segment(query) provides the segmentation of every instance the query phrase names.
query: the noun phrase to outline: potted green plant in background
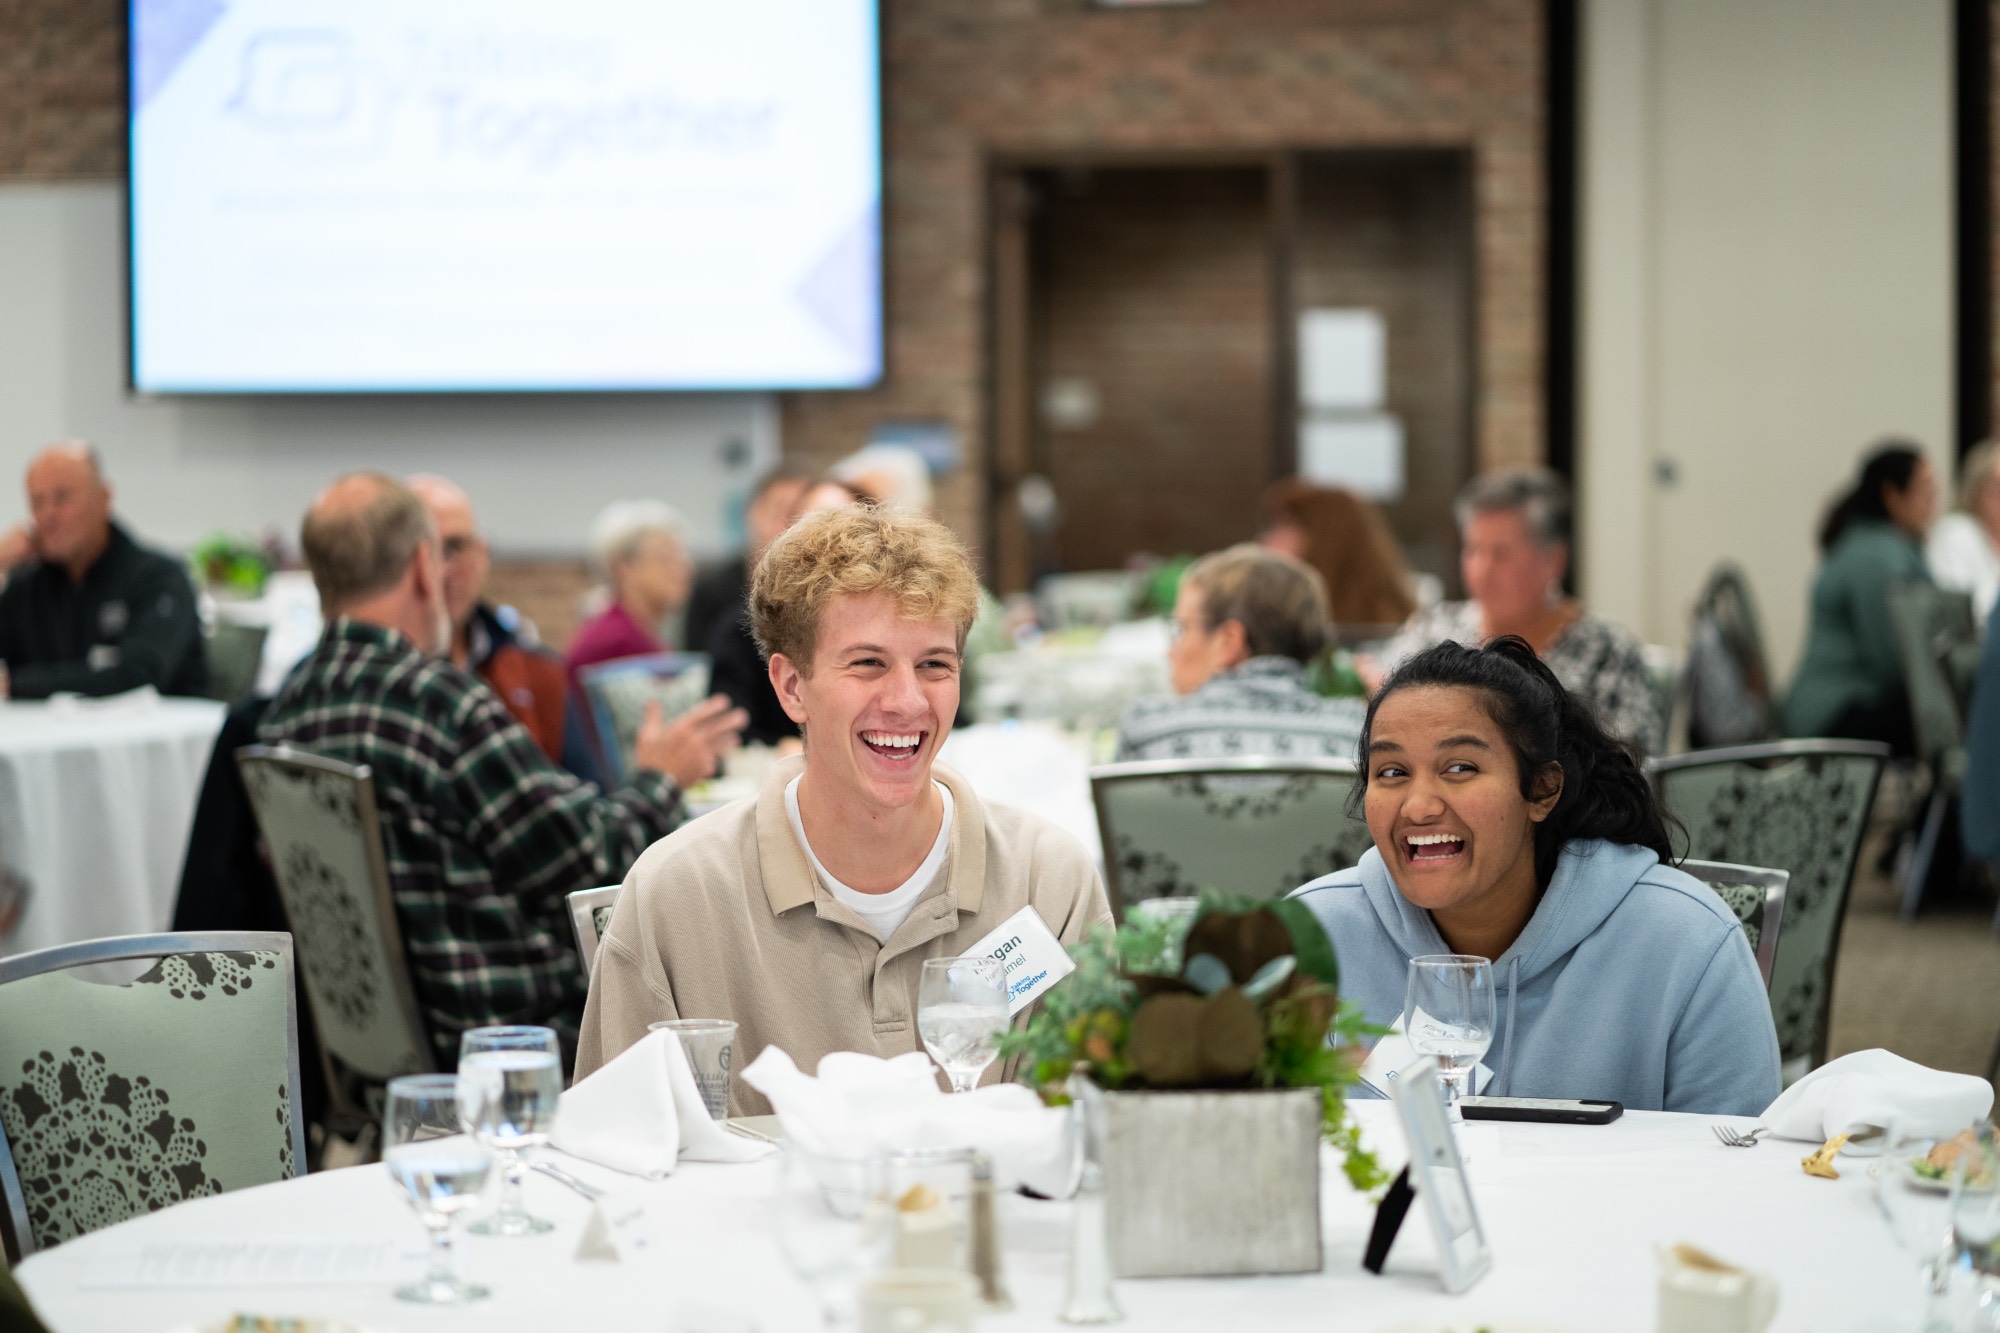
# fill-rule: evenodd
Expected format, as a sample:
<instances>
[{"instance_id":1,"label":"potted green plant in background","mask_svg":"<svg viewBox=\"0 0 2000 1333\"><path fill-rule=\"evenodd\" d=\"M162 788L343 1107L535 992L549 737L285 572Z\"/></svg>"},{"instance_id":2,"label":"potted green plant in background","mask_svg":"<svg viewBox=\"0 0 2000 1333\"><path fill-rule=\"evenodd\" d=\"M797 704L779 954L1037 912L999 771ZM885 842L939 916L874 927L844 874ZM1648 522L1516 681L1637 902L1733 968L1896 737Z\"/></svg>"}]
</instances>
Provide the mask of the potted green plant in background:
<instances>
[{"instance_id":1,"label":"potted green plant in background","mask_svg":"<svg viewBox=\"0 0 2000 1333\"><path fill-rule=\"evenodd\" d=\"M1319 1229L1320 1141L1342 1153L1344 1176L1356 1190L1374 1190L1385 1180L1347 1111L1345 1093L1358 1079L1361 1037L1380 1033L1338 998L1338 964L1330 941L1310 911L1284 900L1261 903L1209 895L1188 924L1150 918L1094 932L1071 950L1078 970L1048 996L1026 1027L1003 1038L1002 1054L1020 1057L1023 1076L1053 1102L1080 1085L1088 1114L1103 1116L1099 1132L1113 1266L1122 1277L1318 1271L1323 1263Z\"/></svg>"}]
</instances>

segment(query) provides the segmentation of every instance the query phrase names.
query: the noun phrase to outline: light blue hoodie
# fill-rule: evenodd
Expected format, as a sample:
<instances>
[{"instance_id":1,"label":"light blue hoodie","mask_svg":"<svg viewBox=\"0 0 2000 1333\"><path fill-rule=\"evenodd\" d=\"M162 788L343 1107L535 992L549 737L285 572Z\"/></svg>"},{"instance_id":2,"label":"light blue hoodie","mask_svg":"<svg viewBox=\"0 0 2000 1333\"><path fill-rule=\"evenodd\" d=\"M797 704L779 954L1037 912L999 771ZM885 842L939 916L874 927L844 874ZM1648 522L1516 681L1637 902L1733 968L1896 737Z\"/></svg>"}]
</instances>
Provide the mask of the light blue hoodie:
<instances>
[{"instance_id":1,"label":"light blue hoodie","mask_svg":"<svg viewBox=\"0 0 2000 1333\"><path fill-rule=\"evenodd\" d=\"M1484 1062L1495 1075L1481 1092L1496 1096L1615 1099L1629 1109L1759 1115L1780 1091L1779 1050L1766 992L1740 924L1713 891L1687 874L1660 864L1653 850L1594 840L1574 840L1564 847L1549 886L1523 932L1494 964L1499 1029ZM1413 905L1397 890L1378 851L1370 848L1356 867L1323 877L1295 891L1328 930L1338 957L1342 995L1359 1002L1370 1021L1388 1026L1402 1014L1410 957L1450 952L1427 911Z\"/></svg>"}]
</instances>

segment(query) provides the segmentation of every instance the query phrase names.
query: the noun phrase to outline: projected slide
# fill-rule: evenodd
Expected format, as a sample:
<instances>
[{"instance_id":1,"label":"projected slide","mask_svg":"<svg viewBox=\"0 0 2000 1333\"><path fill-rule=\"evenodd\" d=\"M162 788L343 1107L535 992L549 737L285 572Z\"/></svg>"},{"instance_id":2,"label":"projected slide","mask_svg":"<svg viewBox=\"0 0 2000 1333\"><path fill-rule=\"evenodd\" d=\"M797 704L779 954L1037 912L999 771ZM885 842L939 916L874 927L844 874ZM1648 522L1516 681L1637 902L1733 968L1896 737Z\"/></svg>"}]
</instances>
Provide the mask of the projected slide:
<instances>
[{"instance_id":1,"label":"projected slide","mask_svg":"<svg viewBox=\"0 0 2000 1333\"><path fill-rule=\"evenodd\" d=\"M138 388L169 393L839 387L871 384L881 371L879 84L874 0L141 0L132 0L133 375Z\"/></svg>"}]
</instances>

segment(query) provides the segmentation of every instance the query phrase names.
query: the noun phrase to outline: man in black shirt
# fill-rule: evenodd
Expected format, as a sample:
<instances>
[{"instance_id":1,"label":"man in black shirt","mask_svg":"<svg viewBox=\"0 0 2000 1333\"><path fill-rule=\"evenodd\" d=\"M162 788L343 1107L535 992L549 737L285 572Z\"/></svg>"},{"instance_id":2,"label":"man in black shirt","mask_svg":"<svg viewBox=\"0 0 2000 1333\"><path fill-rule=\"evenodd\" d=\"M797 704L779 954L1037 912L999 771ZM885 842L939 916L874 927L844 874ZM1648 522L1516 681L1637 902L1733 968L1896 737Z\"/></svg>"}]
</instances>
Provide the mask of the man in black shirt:
<instances>
[{"instance_id":1,"label":"man in black shirt","mask_svg":"<svg viewBox=\"0 0 2000 1333\"><path fill-rule=\"evenodd\" d=\"M164 694L199 695L208 678L193 588L179 561L140 546L111 518L111 495L94 450L79 442L63 442L46 448L30 465L26 479L33 526L0 538L0 560L10 571L0 602L0 651L12 697L39 698L64 690L98 697L151 684Z\"/></svg>"}]
</instances>

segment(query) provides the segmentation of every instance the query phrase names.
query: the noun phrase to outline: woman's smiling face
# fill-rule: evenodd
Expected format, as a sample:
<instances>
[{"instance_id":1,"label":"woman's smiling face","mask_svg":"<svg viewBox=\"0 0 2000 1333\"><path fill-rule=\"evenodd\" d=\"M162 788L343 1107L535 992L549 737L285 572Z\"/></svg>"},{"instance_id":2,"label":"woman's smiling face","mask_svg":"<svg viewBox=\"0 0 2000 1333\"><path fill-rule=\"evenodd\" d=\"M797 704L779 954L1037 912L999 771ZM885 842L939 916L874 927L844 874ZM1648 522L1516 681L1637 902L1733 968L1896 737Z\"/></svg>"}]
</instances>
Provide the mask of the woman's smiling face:
<instances>
[{"instance_id":1,"label":"woman's smiling face","mask_svg":"<svg viewBox=\"0 0 2000 1333\"><path fill-rule=\"evenodd\" d=\"M1378 704L1370 731L1364 812L1373 840L1401 894L1415 906L1447 915L1518 907L1519 894L1536 894L1533 833L1554 807L1561 790L1559 770L1538 801L1523 797L1514 751L1488 711L1484 694L1468 687L1413 686L1395 691Z\"/></svg>"}]
</instances>

